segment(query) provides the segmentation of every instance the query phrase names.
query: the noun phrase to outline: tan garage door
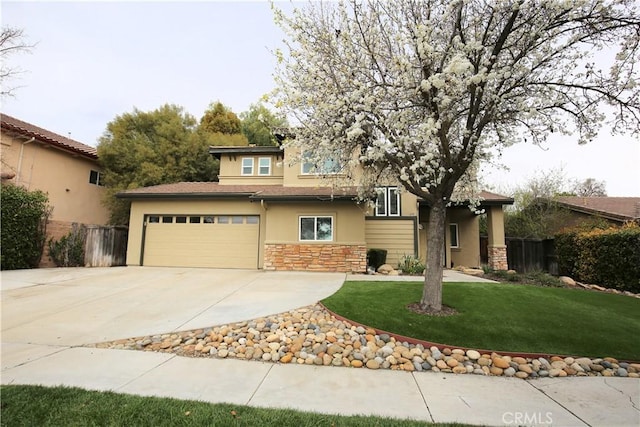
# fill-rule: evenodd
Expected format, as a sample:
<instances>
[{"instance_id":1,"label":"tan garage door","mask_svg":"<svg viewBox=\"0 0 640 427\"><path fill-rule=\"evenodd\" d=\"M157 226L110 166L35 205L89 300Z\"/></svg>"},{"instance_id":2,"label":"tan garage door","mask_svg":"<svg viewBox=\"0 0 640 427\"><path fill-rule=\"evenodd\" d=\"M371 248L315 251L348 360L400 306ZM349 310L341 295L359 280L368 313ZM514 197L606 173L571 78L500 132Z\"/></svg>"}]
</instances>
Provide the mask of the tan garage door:
<instances>
[{"instance_id":1,"label":"tan garage door","mask_svg":"<svg viewBox=\"0 0 640 427\"><path fill-rule=\"evenodd\" d=\"M243 215L147 215L143 251L143 266L199 267L224 268L258 268L259 238L259 216Z\"/></svg>"}]
</instances>

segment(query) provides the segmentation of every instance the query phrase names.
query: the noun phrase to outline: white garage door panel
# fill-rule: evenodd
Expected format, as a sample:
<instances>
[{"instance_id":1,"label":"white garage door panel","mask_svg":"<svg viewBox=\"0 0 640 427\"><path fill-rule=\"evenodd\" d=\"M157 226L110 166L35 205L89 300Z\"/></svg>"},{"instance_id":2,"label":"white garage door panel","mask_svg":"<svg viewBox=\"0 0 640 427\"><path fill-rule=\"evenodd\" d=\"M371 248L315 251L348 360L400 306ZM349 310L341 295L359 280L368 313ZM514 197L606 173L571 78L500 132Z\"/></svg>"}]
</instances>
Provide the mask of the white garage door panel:
<instances>
[{"instance_id":1,"label":"white garage door panel","mask_svg":"<svg viewBox=\"0 0 640 427\"><path fill-rule=\"evenodd\" d=\"M149 223L146 228L143 265L150 266L172 266L195 267L228 268L258 268L258 260L259 224L175 224Z\"/></svg>"}]
</instances>

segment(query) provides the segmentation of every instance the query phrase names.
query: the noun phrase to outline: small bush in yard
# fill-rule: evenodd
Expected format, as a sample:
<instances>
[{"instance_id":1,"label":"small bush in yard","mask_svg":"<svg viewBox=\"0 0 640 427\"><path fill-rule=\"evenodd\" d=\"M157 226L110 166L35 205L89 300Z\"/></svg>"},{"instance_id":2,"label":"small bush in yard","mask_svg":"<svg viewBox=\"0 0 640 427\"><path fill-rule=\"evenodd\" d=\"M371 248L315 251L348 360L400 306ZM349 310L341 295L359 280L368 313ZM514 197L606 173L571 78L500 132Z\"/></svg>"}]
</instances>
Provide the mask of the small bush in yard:
<instances>
[{"instance_id":1,"label":"small bush in yard","mask_svg":"<svg viewBox=\"0 0 640 427\"><path fill-rule=\"evenodd\" d=\"M74 224L71 232L57 241L50 239L48 243L49 251L49 256L58 267L71 267L84 266L84 259L85 253L84 248L86 237L86 226Z\"/></svg>"},{"instance_id":2,"label":"small bush in yard","mask_svg":"<svg viewBox=\"0 0 640 427\"><path fill-rule=\"evenodd\" d=\"M48 196L40 191L30 191L22 187L11 184L1 184L1 245L0 266L2 270L33 268L37 266L42 255L46 238L46 226L51 210L48 204Z\"/></svg>"},{"instance_id":3,"label":"small bush in yard","mask_svg":"<svg viewBox=\"0 0 640 427\"><path fill-rule=\"evenodd\" d=\"M413 255L403 255L398 264L398 269L401 270L404 274L413 275L419 275L423 274L425 267L421 260Z\"/></svg>"},{"instance_id":4,"label":"small bush in yard","mask_svg":"<svg viewBox=\"0 0 640 427\"><path fill-rule=\"evenodd\" d=\"M535 284L539 286L564 287L563 283L556 277L547 273L540 271L534 271L522 274L523 278L522 281L529 282Z\"/></svg>"}]
</instances>

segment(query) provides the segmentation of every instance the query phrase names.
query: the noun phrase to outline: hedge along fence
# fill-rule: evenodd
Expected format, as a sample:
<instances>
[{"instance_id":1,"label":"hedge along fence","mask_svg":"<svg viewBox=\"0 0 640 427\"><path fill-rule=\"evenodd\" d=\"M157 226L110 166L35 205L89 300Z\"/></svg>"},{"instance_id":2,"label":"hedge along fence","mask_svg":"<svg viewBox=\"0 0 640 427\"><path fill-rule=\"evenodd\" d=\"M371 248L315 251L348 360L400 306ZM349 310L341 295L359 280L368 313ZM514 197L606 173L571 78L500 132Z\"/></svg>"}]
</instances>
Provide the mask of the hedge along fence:
<instances>
[{"instance_id":1,"label":"hedge along fence","mask_svg":"<svg viewBox=\"0 0 640 427\"><path fill-rule=\"evenodd\" d=\"M48 218L51 212L51 208L48 204L48 196L41 191L30 191L22 187L9 183L0 184L1 236L0 269L5 270L32 268L37 267L42 254L46 238L46 226Z\"/></svg>"},{"instance_id":2,"label":"hedge along fence","mask_svg":"<svg viewBox=\"0 0 640 427\"><path fill-rule=\"evenodd\" d=\"M555 236L555 248L558 261L558 267L560 275L568 275L581 282L638 293L640 289L640 226L631 223L619 228L597 229L584 232L564 232Z\"/></svg>"}]
</instances>

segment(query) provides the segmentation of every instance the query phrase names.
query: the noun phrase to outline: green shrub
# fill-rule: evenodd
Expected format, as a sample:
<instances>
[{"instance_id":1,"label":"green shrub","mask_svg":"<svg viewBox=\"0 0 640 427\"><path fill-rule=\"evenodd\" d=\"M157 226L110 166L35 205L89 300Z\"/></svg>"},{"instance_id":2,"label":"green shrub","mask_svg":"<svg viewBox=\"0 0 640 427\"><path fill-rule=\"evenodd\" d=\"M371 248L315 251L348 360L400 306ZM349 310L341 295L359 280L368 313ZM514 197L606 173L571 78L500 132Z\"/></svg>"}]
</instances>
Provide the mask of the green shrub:
<instances>
[{"instance_id":1,"label":"green shrub","mask_svg":"<svg viewBox=\"0 0 640 427\"><path fill-rule=\"evenodd\" d=\"M71 267L84 266L84 260L85 252L84 248L86 239L86 226L74 224L72 231L57 241L50 239L48 243L49 251L49 256L57 267Z\"/></svg>"},{"instance_id":2,"label":"green shrub","mask_svg":"<svg viewBox=\"0 0 640 427\"><path fill-rule=\"evenodd\" d=\"M573 231L568 231L566 232L555 235L554 242L554 247L558 265L558 274L564 276L575 277L576 266L578 257L577 236L577 232Z\"/></svg>"},{"instance_id":3,"label":"green shrub","mask_svg":"<svg viewBox=\"0 0 640 427\"><path fill-rule=\"evenodd\" d=\"M425 267L421 260L413 255L403 255L398 264L398 269L402 271L404 274L413 275L420 275L424 273Z\"/></svg>"},{"instance_id":4,"label":"green shrub","mask_svg":"<svg viewBox=\"0 0 640 427\"><path fill-rule=\"evenodd\" d=\"M367 251L367 265L373 267L374 270L376 270L382 265L386 263L387 250L382 249L378 249L372 248Z\"/></svg>"},{"instance_id":5,"label":"green shrub","mask_svg":"<svg viewBox=\"0 0 640 427\"><path fill-rule=\"evenodd\" d=\"M11 184L2 184L1 189L1 244L0 267L3 270L32 268L37 266L42 255L46 238L46 225L51 209L48 205L48 198L46 194L40 191L30 191L24 188Z\"/></svg>"},{"instance_id":6,"label":"green shrub","mask_svg":"<svg viewBox=\"0 0 640 427\"><path fill-rule=\"evenodd\" d=\"M601 286L640 293L640 227L636 224L629 224L620 228L596 229L590 231L570 234L561 234L556 237L556 250L560 274L568 275L579 281L592 284L597 284Z\"/></svg>"}]
</instances>

